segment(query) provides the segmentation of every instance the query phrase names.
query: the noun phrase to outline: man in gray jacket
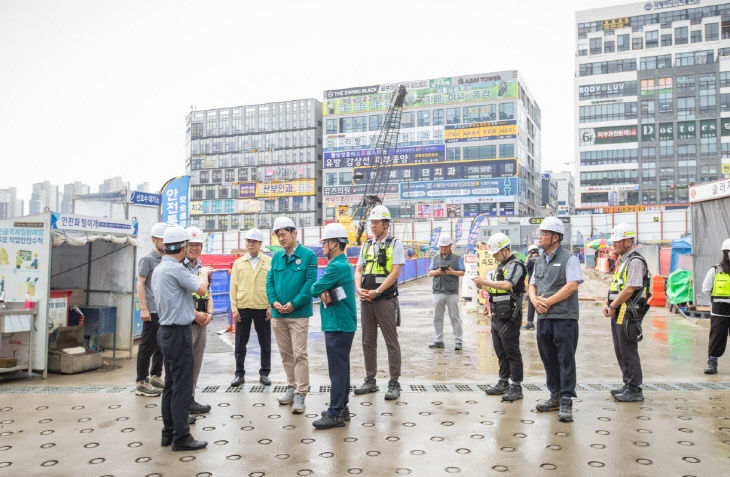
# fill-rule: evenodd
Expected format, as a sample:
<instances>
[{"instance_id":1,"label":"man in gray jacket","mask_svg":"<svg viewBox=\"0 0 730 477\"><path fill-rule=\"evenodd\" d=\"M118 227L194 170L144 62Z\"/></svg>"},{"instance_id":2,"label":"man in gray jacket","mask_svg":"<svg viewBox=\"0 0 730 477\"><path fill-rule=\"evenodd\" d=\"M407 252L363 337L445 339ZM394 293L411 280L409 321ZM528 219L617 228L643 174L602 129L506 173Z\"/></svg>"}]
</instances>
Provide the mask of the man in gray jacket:
<instances>
[{"instance_id":1,"label":"man in gray jacket","mask_svg":"<svg viewBox=\"0 0 730 477\"><path fill-rule=\"evenodd\" d=\"M433 277L434 322L435 342L428 347L432 349L444 348L444 337L443 333L445 308L448 310L455 341L455 350L460 351L462 347L462 324L459 312L459 278L465 274L465 269L462 257L455 255L452 251L453 242L448 234L439 235L438 244L440 253L431 258L428 275Z\"/></svg>"}]
</instances>

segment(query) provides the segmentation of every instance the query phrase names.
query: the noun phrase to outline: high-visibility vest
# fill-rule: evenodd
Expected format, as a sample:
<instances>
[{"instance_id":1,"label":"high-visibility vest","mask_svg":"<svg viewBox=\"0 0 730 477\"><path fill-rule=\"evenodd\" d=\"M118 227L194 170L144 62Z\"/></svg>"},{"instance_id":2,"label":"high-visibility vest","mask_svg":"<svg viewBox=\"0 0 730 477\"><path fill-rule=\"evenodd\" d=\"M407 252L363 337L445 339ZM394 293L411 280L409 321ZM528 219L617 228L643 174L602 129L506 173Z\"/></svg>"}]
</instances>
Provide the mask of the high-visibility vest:
<instances>
[{"instance_id":1,"label":"high-visibility vest","mask_svg":"<svg viewBox=\"0 0 730 477\"><path fill-rule=\"evenodd\" d=\"M715 267L715 273L711 295L711 312L713 315L730 316L730 274L724 273L721 271L720 267Z\"/></svg>"},{"instance_id":2,"label":"high-visibility vest","mask_svg":"<svg viewBox=\"0 0 730 477\"><path fill-rule=\"evenodd\" d=\"M364 243L365 248L362 265L363 272L362 287L367 290L375 289L384 282L386 278L392 270L393 248L394 237L388 236L381 244L377 255L375 252L375 247L373 247L373 239L369 239ZM383 292L375 300L397 297L397 281L393 285ZM385 266L381 265L378 260L381 253L385 255Z\"/></svg>"}]
</instances>

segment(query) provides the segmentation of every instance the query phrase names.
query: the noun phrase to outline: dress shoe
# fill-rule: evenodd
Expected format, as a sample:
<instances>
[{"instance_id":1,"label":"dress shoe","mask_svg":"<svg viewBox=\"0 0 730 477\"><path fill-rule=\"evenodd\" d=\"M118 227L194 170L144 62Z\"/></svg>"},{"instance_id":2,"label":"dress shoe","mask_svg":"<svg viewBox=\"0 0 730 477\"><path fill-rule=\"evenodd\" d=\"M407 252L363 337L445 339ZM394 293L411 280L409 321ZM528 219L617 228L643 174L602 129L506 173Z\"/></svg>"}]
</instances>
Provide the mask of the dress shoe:
<instances>
[{"instance_id":1,"label":"dress shoe","mask_svg":"<svg viewBox=\"0 0 730 477\"><path fill-rule=\"evenodd\" d=\"M269 377L267 376L261 375L259 379L260 383L265 386L269 386L271 385L271 381Z\"/></svg>"},{"instance_id":2,"label":"dress shoe","mask_svg":"<svg viewBox=\"0 0 730 477\"><path fill-rule=\"evenodd\" d=\"M182 439L175 439L172 445L172 450L175 451L198 450L207 446L207 441L201 441L195 440L190 434L188 436Z\"/></svg>"},{"instance_id":3,"label":"dress shoe","mask_svg":"<svg viewBox=\"0 0 730 477\"><path fill-rule=\"evenodd\" d=\"M233 387L237 387L242 386L245 382L244 376L236 376L230 385Z\"/></svg>"},{"instance_id":4,"label":"dress shoe","mask_svg":"<svg viewBox=\"0 0 730 477\"><path fill-rule=\"evenodd\" d=\"M166 447L171 445L173 440L173 436L172 432L170 432L162 431L161 438L161 446Z\"/></svg>"},{"instance_id":5,"label":"dress shoe","mask_svg":"<svg viewBox=\"0 0 730 477\"><path fill-rule=\"evenodd\" d=\"M211 406L208 404L203 405L195 401L193 401L190 406L189 411L190 414L202 414L207 413L211 410Z\"/></svg>"}]
</instances>

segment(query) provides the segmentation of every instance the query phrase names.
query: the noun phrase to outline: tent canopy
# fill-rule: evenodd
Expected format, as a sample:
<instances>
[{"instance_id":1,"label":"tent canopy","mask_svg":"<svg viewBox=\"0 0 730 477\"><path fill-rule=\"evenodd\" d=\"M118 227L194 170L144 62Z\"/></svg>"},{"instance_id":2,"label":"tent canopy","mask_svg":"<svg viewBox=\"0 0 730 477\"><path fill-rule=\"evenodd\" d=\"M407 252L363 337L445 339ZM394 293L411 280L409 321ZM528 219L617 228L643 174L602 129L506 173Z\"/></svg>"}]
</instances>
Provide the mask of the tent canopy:
<instances>
[{"instance_id":1,"label":"tent canopy","mask_svg":"<svg viewBox=\"0 0 730 477\"><path fill-rule=\"evenodd\" d=\"M692 255L692 244L691 235L688 235L679 239L672 240L672 247L670 267L670 273L675 271L677 268L679 259L679 255Z\"/></svg>"}]
</instances>

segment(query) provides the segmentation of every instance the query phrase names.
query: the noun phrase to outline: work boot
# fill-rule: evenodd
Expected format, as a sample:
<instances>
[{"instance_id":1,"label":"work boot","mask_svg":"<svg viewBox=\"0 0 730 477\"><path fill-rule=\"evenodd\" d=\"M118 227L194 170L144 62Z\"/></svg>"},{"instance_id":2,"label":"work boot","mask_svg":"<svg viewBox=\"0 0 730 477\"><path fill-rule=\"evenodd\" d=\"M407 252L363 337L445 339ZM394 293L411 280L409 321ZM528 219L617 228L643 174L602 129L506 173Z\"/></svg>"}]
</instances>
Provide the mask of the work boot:
<instances>
[{"instance_id":1,"label":"work boot","mask_svg":"<svg viewBox=\"0 0 730 477\"><path fill-rule=\"evenodd\" d=\"M196 423L196 419L193 415L189 415L188 418L188 424L191 425Z\"/></svg>"},{"instance_id":2,"label":"work boot","mask_svg":"<svg viewBox=\"0 0 730 477\"><path fill-rule=\"evenodd\" d=\"M245 379L244 376L236 376L232 382L230 384L231 387L237 387L241 386L245 383Z\"/></svg>"},{"instance_id":3,"label":"work boot","mask_svg":"<svg viewBox=\"0 0 730 477\"><path fill-rule=\"evenodd\" d=\"M522 388L520 384L511 384L502 398L502 401L512 402L514 401L523 399Z\"/></svg>"},{"instance_id":4,"label":"work boot","mask_svg":"<svg viewBox=\"0 0 730 477\"><path fill-rule=\"evenodd\" d=\"M435 342L427 346L431 349L440 349L445 347L444 343L442 342Z\"/></svg>"},{"instance_id":5,"label":"work boot","mask_svg":"<svg viewBox=\"0 0 730 477\"><path fill-rule=\"evenodd\" d=\"M485 392L488 395L501 395L506 393L509 387L508 381L500 379L496 385L492 387L486 389Z\"/></svg>"},{"instance_id":6,"label":"work boot","mask_svg":"<svg viewBox=\"0 0 730 477\"><path fill-rule=\"evenodd\" d=\"M558 420L561 422L573 422L572 409L572 398L568 396L565 396L560 399L559 413Z\"/></svg>"},{"instance_id":7,"label":"work boot","mask_svg":"<svg viewBox=\"0 0 730 477\"><path fill-rule=\"evenodd\" d=\"M271 385L271 381L269 377L267 376L261 375L259 379L260 383L265 386L269 386Z\"/></svg>"},{"instance_id":8,"label":"work boot","mask_svg":"<svg viewBox=\"0 0 730 477\"><path fill-rule=\"evenodd\" d=\"M172 432L168 432L163 430L161 436L161 445L162 447L166 447L171 445L173 440L173 434Z\"/></svg>"},{"instance_id":9,"label":"work boot","mask_svg":"<svg viewBox=\"0 0 730 477\"><path fill-rule=\"evenodd\" d=\"M335 427L344 427L345 423L343 413L340 413L340 415L334 416L330 416L328 412L324 411L321 418L312 422L312 424L315 429L323 430Z\"/></svg>"},{"instance_id":10,"label":"work boot","mask_svg":"<svg viewBox=\"0 0 730 477\"><path fill-rule=\"evenodd\" d=\"M301 393L295 393L294 395L293 402L292 413L296 414L300 414L304 412L305 408L305 396Z\"/></svg>"},{"instance_id":11,"label":"work boot","mask_svg":"<svg viewBox=\"0 0 730 477\"><path fill-rule=\"evenodd\" d=\"M376 380L374 376L367 376L364 381L362 385L354 390L354 394L359 395L376 392L380 389L378 387L376 384Z\"/></svg>"},{"instance_id":12,"label":"work boot","mask_svg":"<svg viewBox=\"0 0 730 477\"><path fill-rule=\"evenodd\" d=\"M560 409L560 400L558 394L551 394L550 398L546 401L537 404L535 409L539 412L546 412L555 411Z\"/></svg>"},{"instance_id":13,"label":"work boot","mask_svg":"<svg viewBox=\"0 0 730 477\"><path fill-rule=\"evenodd\" d=\"M192 414L202 414L207 413L211 410L211 406L207 404L205 405L199 403L195 401L192 401L189 408L189 413Z\"/></svg>"},{"instance_id":14,"label":"work boot","mask_svg":"<svg viewBox=\"0 0 730 477\"><path fill-rule=\"evenodd\" d=\"M704 371L705 374L710 374L712 375L717 374L717 360L715 359L712 359L708 360L707 366Z\"/></svg>"},{"instance_id":15,"label":"work boot","mask_svg":"<svg viewBox=\"0 0 730 477\"><path fill-rule=\"evenodd\" d=\"M278 398L278 401L280 405L288 405L292 403L294 399L295 389L293 386L289 386L284 394Z\"/></svg>"},{"instance_id":16,"label":"work boot","mask_svg":"<svg viewBox=\"0 0 730 477\"><path fill-rule=\"evenodd\" d=\"M625 383L619 388L610 390L610 392L611 396L615 396L624 392L627 388L627 384Z\"/></svg>"},{"instance_id":17,"label":"work boot","mask_svg":"<svg viewBox=\"0 0 730 477\"><path fill-rule=\"evenodd\" d=\"M207 446L207 441L201 441L195 440L190 434L186 438L180 439L173 441L172 446L173 451L197 450Z\"/></svg>"},{"instance_id":18,"label":"work boot","mask_svg":"<svg viewBox=\"0 0 730 477\"><path fill-rule=\"evenodd\" d=\"M393 400L397 399L400 395L401 388L399 383L395 380L391 379L388 384L388 390L385 395L385 400Z\"/></svg>"},{"instance_id":19,"label":"work boot","mask_svg":"<svg viewBox=\"0 0 730 477\"><path fill-rule=\"evenodd\" d=\"M161 389L154 387L145 380L139 381L136 384L135 394L139 396L155 397L159 397L163 391Z\"/></svg>"},{"instance_id":20,"label":"work boot","mask_svg":"<svg viewBox=\"0 0 730 477\"><path fill-rule=\"evenodd\" d=\"M342 414L343 420L348 422L350 421L350 417L349 408L346 406L342 412ZM321 416L325 416L325 415L327 412L327 410L321 412Z\"/></svg>"},{"instance_id":21,"label":"work boot","mask_svg":"<svg viewBox=\"0 0 730 477\"><path fill-rule=\"evenodd\" d=\"M164 381L161 377L162 376L150 375L148 379L149 384L154 387L159 389L164 390L165 386Z\"/></svg>"},{"instance_id":22,"label":"work boot","mask_svg":"<svg viewBox=\"0 0 730 477\"><path fill-rule=\"evenodd\" d=\"M527 322L522 328L526 330L531 330L535 329L535 327L534 323L530 322Z\"/></svg>"},{"instance_id":23,"label":"work boot","mask_svg":"<svg viewBox=\"0 0 730 477\"><path fill-rule=\"evenodd\" d=\"M623 392L614 396L614 400L621 402L638 402L644 400L643 393L641 387L629 385Z\"/></svg>"}]
</instances>

